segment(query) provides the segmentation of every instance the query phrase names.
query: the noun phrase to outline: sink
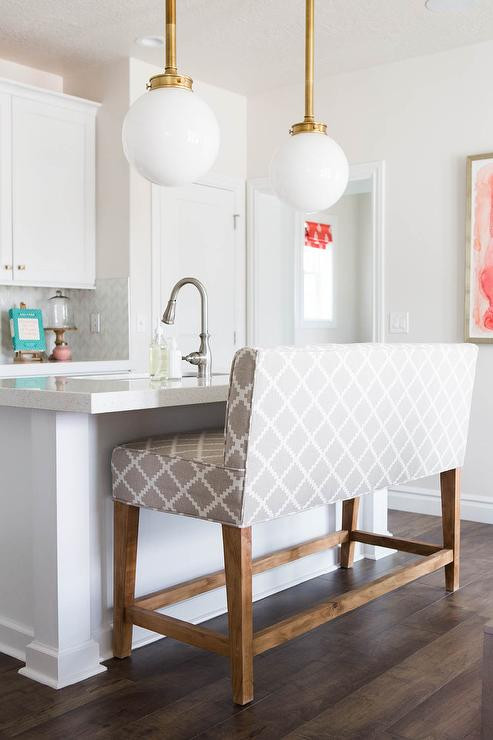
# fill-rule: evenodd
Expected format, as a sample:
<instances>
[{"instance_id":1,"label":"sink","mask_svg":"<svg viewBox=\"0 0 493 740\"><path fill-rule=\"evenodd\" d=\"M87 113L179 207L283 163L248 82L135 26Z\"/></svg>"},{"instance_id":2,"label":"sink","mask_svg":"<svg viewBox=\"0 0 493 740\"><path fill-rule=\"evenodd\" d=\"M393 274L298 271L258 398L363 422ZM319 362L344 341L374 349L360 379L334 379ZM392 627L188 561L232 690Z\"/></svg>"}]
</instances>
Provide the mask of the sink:
<instances>
[{"instance_id":1,"label":"sink","mask_svg":"<svg viewBox=\"0 0 493 740\"><path fill-rule=\"evenodd\" d=\"M111 373L89 374L75 375L67 376L73 379L82 380L86 379L91 380L122 380L129 381L148 380L152 380L148 373L136 373L128 372L126 373ZM212 373L212 377L226 377L230 374L226 372L220 372L216 373ZM197 377L197 374L193 372L183 374L183 378L190 378Z\"/></svg>"},{"instance_id":2,"label":"sink","mask_svg":"<svg viewBox=\"0 0 493 740\"><path fill-rule=\"evenodd\" d=\"M229 376L229 372L224 371L226 372L212 372L211 375L213 377L220 377ZM193 377L197 377L197 373L191 372L192 373L186 372L188 373L183 373L183 377L186 378Z\"/></svg>"},{"instance_id":3,"label":"sink","mask_svg":"<svg viewBox=\"0 0 493 740\"><path fill-rule=\"evenodd\" d=\"M143 374L127 372L128 373L110 373L88 374L75 375L67 376L73 379L78 379L82 380L86 379L95 380L125 380L127 381L149 379L149 374Z\"/></svg>"}]
</instances>

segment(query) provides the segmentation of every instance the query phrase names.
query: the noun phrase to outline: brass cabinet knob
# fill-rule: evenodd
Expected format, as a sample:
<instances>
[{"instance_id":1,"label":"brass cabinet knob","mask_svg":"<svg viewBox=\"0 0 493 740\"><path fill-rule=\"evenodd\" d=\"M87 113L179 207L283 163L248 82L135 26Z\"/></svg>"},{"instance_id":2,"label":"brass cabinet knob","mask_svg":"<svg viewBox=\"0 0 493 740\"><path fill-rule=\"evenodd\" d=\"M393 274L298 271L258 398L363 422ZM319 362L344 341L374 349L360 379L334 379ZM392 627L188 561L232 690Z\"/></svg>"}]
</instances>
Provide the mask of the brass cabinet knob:
<instances>
[{"instance_id":1,"label":"brass cabinet knob","mask_svg":"<svg viewBox=\"0 0 493 740\"><path fill-rule=\"evenodd\" d=\"M26 269L26 265L18 265L17 268L18 270L22 271Z\"/></svg>"},{"instance_id":2,"label":"brass cabinet knob","mask_svg":"<svg viewBox=\"0 0 493 740\"><path fill-rule=\"evenodd\" d=\"M4 267L4 270L9 271L11 271L13 269L13 265L6 264L2 267Z\"/></svg>"}]
</instances>

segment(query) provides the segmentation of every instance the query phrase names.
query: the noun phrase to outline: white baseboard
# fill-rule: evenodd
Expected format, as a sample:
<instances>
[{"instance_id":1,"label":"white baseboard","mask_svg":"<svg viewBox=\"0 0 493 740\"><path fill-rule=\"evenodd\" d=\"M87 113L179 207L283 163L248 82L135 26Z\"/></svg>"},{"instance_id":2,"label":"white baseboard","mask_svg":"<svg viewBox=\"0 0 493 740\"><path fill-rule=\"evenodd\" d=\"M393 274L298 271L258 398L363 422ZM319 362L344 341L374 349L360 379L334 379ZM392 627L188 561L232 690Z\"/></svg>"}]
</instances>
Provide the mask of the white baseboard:
<instances>
[{"instance_id":1,"label":"white baseboard","mask_svg":"<svg viewBox=\"0 0 493 740\"><path fill-rule=\"evenodd\" d=\"M26 665L17 672L22 675L55 689L61 689L103 672L108 669L100 664L100 646L95 640L89 640L71 648L59 650L46 645L34 639L26 648Z\"/></svg>"},{"instance_id":2,"label":"white baseboard","mask_svg":"<svg viewBox=\"0 0 493 740\"><path fill-rule=\"evenodd\" d=\"M409 512L441 516L441 503L440 492L436 490L412 486L401 486L388 489L388 508ZM465 493L461 493L461 519L489 524L493 524L493 498L481 496L475 496Z\"/></svg>"},{"instance_id":3,"label":"white baseboard","mask_svg":"<svg viewBox=\"0 0 493 740\"><path fill-rule=\"evenodd\" d=\"M33 638L33 631L25 625L0 615L0 652L4 653L21 661L25 661L26 648Z\"/></svg>"}]
</instances>

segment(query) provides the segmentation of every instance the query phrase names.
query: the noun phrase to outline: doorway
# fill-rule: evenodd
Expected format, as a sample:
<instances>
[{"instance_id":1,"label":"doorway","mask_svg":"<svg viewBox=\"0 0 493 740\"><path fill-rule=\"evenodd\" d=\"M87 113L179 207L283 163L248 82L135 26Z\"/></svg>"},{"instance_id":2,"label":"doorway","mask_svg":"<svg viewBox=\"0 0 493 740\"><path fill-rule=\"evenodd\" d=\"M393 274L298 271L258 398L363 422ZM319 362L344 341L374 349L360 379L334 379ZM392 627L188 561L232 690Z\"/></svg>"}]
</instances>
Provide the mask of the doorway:
<instances>
[{"instance_id":1,"label":"doorway","mask_svg":"<svg viewBox=\"0 0 493 740\"><path fill-rule=\"evenodd\" d=\"M383 265L384 243L384 162L351 165L348 188L339 202L326 211L314 214L300 214L283 204L271 190L269 181L265 179L250 181L247 190L248 242L248 316L247 329L248 343L259 346L324 344L338 342L384 341Z\"/></svg>"}]
</instances>

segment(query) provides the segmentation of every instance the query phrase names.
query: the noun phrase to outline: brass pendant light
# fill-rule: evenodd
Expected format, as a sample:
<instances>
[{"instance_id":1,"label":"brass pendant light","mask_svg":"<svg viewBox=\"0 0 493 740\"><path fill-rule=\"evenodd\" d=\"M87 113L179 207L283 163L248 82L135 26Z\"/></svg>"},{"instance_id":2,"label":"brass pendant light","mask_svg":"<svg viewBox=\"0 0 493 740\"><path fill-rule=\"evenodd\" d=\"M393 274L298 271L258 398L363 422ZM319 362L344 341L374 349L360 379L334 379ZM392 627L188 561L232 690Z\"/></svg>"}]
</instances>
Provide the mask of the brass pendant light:
<instances>
[{"instance_id":1,"label":"brass pendant light","mask_svg":"<svg viewBox=\"0 0 493 740\"><path fill-rule=\"evenodd\" d=\"M165 72L152 76L147 84L147 92L135 101L128 111L123 124L122 137L124 152L129 162L144 177L157 185L178 186L193 182L206 174L213 164L218 153L220 138L217 121L211 109L192 89L192 77L178 73L176 59L176 0L165 0Z\"/></svg>"},{"instance_id":2,"label":"brass pendant light","mask_svg":"<svg viewBox=\"0 0 493 740\"><path fill-rule=\"evenodd\" d=\"M347 186L349 175L349 167L345 154L339 145L327 135L327 125L315 120L313 102L314 78L314 0L306 0L305 55L305 113L303 122L293 124L289 132L290 136L279 148L271 161L270 172L272 186L279 198L299 211L307 213L321 211L331 206L340 198Z\"/></svg>"}]
</instances>

